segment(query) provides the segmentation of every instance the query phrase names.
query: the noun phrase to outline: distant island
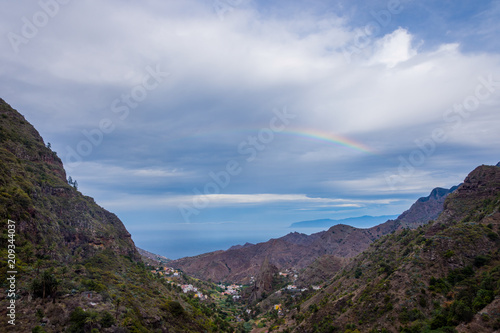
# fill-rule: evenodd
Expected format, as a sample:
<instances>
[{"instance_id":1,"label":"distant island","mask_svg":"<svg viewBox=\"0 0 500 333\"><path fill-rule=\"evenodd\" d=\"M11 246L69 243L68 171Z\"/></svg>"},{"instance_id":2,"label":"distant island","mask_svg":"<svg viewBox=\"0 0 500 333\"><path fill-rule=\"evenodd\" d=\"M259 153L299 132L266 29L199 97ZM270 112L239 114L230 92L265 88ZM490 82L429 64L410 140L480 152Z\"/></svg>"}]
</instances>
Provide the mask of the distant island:
<instances>
[{"instance_id":1,"label":"distant island","mask_svg":"<svg viewBox=\"0 0 500 333\"><path fill-rule=\"evenodd\" d=\"M289 228L323 228L327 229L335 225L340 224L344 224L358 227L362 228L369 227L385 222L388 220L396 219L399 216L397 215L370 216L366 215L364 216L347 218L334 220L335 219L321 219L305 221L297 222L291 224Z\"/></svg>"}]
</instances>

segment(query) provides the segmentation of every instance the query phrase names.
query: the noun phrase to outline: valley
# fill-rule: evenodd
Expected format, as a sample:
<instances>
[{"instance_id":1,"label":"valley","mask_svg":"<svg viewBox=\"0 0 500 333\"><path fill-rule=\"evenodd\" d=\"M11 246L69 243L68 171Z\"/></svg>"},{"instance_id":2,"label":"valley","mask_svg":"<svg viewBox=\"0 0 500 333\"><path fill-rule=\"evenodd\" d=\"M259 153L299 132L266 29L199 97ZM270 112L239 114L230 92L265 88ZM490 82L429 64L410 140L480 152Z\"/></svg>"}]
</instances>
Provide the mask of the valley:
<instances>
[{"instance_id":1,"label":"valley","mask_svg":"<svg viewBox=\"0 0 500 333\"><path fill-rule=\"evenodd\" d=\"M0 99L0 188L2 237L0 241L2 258L8 258L8 221L16 221L16 291L0 300L1 312L5 318L8 304L15 301L17 324L10 331L26 332L345 332L488 332L500 329L500 176L500 163L495 166L482 165L471 171L461 184L448 189L434 188L428 196L419 199L400 215L370 228L358 228L344 224L336 224L323 231L309 235L296 232L255 244L236 245L228 249L172 260L136 247L132 237L118 217L79 192L75 183L67 181L62 162L21 114ZM1 259L0 278L5 282L9 272L6 259Z\"/></svg>"}]
</instances>

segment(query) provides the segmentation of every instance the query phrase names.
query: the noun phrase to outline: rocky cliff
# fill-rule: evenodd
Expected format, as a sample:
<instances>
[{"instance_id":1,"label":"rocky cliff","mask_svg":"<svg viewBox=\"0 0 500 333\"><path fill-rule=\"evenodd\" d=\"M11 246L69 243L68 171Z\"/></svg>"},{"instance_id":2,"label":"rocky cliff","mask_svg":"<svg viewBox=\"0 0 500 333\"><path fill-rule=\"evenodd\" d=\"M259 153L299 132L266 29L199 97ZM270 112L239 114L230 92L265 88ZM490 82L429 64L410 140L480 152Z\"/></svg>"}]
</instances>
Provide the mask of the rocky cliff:
<instances>
[{"instance_id":1,"label":"rocky cliff","mask_svg":"<svg viewBox=\"0 0 500 333\"><path fill-rule=\"evenodd\" d=\"M33 243L44 244L44 248L52 259L65 261L76 256L87 258L95 254L97 250L104 248L111 249L117 254L127 255L137 260L138 254L130 235L120 220L113 214L98 206L92 198L84 196L67 183L64 169L60 158L46 146L38 132L18 112L14 110L4 101L0 99L0 153L1 157L0 172L0 218L4 221L9 218L17 222L18 231Z\"/></svg>"},{"instance_id":2,"label":"rocky cliff","mask_svg":"<svg viewBox=\"0 0 500 333\"><path fill-rule=\"evenodd\" d=\"M15 271L15 288L9 292L9 298L0 298L0 328L8 328L10 332L133 332L169 331L176 332L226 331L231 327L221 319L214 325L215 314L212 310L193 303L182 297L182 292L163 281L155 278L142 263L129 233L117 216L97 205L93 199L83 195L66 181L66 174L60 159L45 143L37 131L23 116L0 98L0 279L4 295L8 294L7 271ZM7 324L7 307L15 302L15 325ZM8 250L15 251L15 262L7 266ZM9 237L8 223L15 226L15 236Z\"/></svg>"}]
</instances>

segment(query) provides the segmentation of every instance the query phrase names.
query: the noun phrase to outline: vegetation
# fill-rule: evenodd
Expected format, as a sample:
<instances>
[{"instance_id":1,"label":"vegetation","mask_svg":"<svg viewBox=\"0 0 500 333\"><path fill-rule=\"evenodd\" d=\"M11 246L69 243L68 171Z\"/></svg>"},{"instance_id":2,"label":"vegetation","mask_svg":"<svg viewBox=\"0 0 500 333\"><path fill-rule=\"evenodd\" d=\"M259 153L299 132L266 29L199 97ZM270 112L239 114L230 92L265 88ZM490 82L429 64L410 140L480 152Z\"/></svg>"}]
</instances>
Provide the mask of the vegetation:
<instances>
[{"instance_id":1,"label":"vegetation","mask_svg":"<svg viewBox=\"0 0 500 333\"><path fill-rule=\"evenodd\" d=\"M469 331L492 331L500 327L500 316L484 310L500 295L500 243L498 235L500 220L500 168L483 166L475 170L467 179L470 190L450 195L445 203L445 211L439 218L413 230L402 229L371 244L369 249L355 258L329 281L324 289L311 295L298 298L291 307L284 326L298 331L315 332L395 332L456 332L455 327L461 324L470 325L473 319L479 316ZM477 180L482 186L473 186Z\"/></svg>"},{"instance_id":2,"label":"vegetation","mask_svg":"<svg viewBox=\"0 0 500 333\"><path fill-rule=\"evenodd\" d=\"M13 331L26 332L90 332L106 330L110 332L152 332L156 330L183 332L228 332L234 330L227 319L209 306L188 298L178 289L150 273L141 260L127 230L115 215L98 206L92 198L86 197L77 191L77 183L71 177L67 180L61 161L34 129L23 117L0 99L0 281L6 282L9 237L7 225L9 219L15 221L16 283L16 314L18 319ZM8 299L1 299L0 306L6 308Z\"/></svg>"}]
</instances>

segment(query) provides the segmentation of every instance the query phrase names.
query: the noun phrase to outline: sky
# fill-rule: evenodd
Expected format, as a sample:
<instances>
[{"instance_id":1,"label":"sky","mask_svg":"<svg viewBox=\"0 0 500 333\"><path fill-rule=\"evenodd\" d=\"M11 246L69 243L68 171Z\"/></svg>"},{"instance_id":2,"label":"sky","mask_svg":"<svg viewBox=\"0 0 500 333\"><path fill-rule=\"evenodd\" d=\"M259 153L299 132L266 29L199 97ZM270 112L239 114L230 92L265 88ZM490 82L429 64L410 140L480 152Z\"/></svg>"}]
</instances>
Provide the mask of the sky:
<instances>
[{"instance_id":1,"label":"sky","mask_svg":"<svg viewBox=\"0 0 500 333\"><path fill-rule=\"evenodd\" d=\"M132 235L137 246L174 259L220 249L247 242L259 242L297 230L288 227L298 221L401 214L419 197L427 196L433 188L457 186L475 166L500 162L500 38L500 1L433 0L335 1L188 0L102 1L45 0L5 2L0 17L0 97L27 117L62 160L69 176L78 181L80 192L94 198L98 204L118 215Z\"/></svg>"}]
</instances>

